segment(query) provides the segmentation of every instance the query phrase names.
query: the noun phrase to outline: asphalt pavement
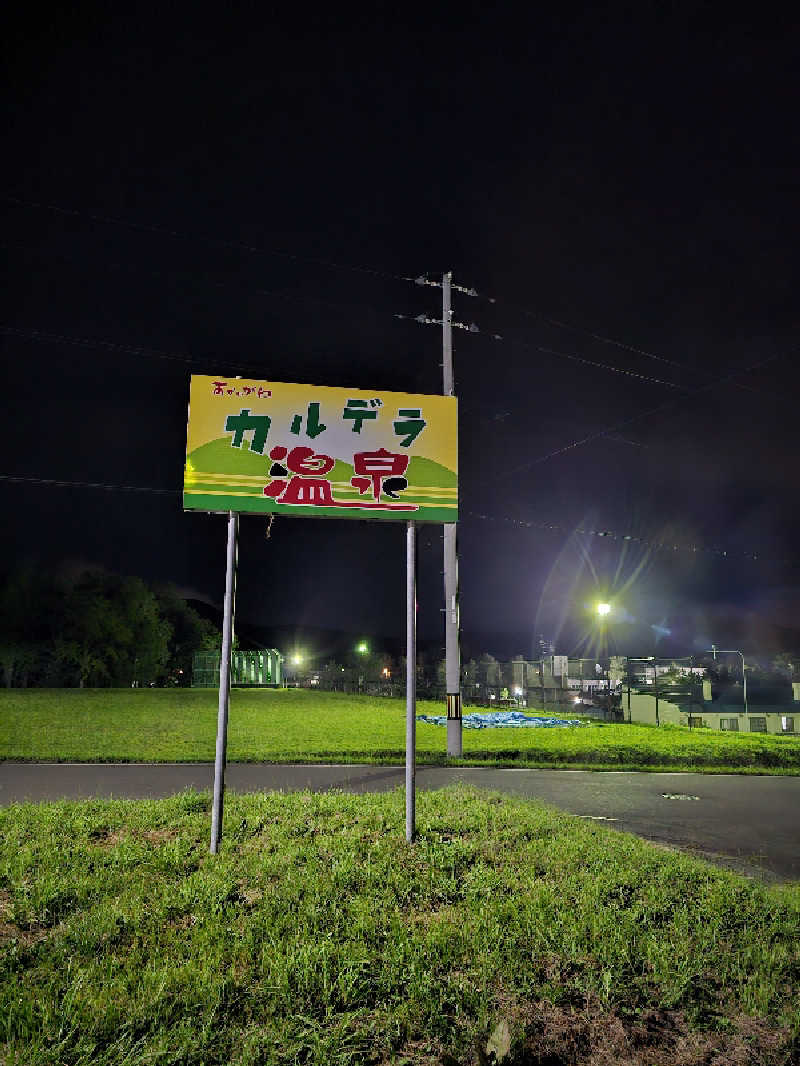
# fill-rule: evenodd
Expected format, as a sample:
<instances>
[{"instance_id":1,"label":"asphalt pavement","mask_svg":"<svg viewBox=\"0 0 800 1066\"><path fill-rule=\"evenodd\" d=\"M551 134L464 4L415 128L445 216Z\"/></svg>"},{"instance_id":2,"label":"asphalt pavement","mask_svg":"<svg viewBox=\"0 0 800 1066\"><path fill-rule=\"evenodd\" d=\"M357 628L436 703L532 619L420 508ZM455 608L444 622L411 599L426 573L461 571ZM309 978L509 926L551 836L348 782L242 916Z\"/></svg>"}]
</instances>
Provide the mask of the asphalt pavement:
<instances>
[{"instance_id":1,"label":"asphalt pavement","mask_svg":"<svg viewBox=\"0 0 800 1066\"><path fill-rule=\"evenodd\" d=\"M685 850L697 856L765 881L800 881L800 777L718 775L478 768L418 767L415 781L419 790L440 788L457 781L543 801L560 809L639 836L658 844ZM24 763L4 762L0 764L0 805L95 797L136 798L163 797L191 788L204 791L213 788L213 764L129 764ZM229 763L226 772L226 790L239 792L342 789L354 793L389 791L404 786L404 767L358 765L287 765Z\"/></svg>"}]
</instances>

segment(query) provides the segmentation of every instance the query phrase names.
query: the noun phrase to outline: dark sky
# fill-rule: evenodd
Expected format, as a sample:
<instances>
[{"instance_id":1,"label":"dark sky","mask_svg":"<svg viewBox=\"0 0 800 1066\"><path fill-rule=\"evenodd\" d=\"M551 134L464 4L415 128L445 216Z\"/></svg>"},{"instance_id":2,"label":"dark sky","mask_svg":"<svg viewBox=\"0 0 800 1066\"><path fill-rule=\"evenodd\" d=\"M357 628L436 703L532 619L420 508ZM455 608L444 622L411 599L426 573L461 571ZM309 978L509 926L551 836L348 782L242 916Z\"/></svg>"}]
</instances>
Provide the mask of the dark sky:
<instances>
[{"instance_id":1,"label":"dark sky","mask_svg":"<svg viewBox=\"0 0 800 1066\"><path fill-rule=\"evenodd\" d=\"M4 27L7 112L0 203L3 221L4 475L166 489L162 494L3 481L0 549L8 566L26 558L44 567L75 559L176 584L216 603L224 591L224 519L181 511L188 373L241 373L279 381L425 392L441 391L441 337L412 316L440 313L440 292L402 279L447 271L479 297L455 294L455 319L481 329L455 332L455 374L460 403L462 625L467 632L516 633L514 646L497 636L496 653L526 652L541 631L571 653L590 630L586 606L599 596L617 603L616 646L646 655L665 638L687 651L735 636L757 647L769 625L800 626L797 445L800 226L797 213L796 22L734 18L720 6L639 5L625 10L504 20L466 7L418 20L400 8L355 15L337 10L203 16L194 8L150 18L86 5L45 18L35 11ZM242 519L238 616L256 623L300 623L398 635L405 631L403 525L277 518L268 542L263 519ZM440 527L420 530L420 634L433 640L442 632Z\"/></svg>"}]
</instances>

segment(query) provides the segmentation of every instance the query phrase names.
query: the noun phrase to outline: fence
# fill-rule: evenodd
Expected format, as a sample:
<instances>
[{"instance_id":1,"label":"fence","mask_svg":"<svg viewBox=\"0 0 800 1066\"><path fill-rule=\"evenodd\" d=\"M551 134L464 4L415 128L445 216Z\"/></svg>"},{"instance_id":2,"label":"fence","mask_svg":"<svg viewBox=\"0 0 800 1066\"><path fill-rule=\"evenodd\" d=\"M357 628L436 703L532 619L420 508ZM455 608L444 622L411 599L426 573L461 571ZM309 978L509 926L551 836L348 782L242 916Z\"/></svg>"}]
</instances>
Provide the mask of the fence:
<instances>
[{"instance_id":1,"label":"fence","mask_svg":"<svg viewBox=\"0 0 800 1066\"><path fill-rule=\"evenodd\" d=\"M255 651L233 651L231 659L231 684L235 686L258 687L274 687L282 684L282 676L281 665L284 659L276 649L259 649ZM221 651L195 653L193 657L192 687L219 688Z\"/></svg>"}]
</instances>

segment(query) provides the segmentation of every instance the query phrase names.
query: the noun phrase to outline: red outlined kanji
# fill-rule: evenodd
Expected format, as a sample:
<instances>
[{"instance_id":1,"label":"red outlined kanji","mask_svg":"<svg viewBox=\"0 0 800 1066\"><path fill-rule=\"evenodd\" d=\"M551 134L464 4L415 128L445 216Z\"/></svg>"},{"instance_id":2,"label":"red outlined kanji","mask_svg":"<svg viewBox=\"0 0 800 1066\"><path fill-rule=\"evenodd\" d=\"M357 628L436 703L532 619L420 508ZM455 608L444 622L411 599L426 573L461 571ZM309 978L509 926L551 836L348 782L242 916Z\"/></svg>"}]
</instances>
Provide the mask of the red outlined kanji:
<instances>
[{"instance_id":1,"label":"red outlined kanji","mask_svg":"<svg viewBox=\"0 0 800 1066\"><path fill-rule=\"evenodd\" d=\"M385 478L395 476L402 477L406 472L410 457L406 454L391 453L383 447L375 451L354 453L353 464L356 476L351 479L351 483L363 495L372 484L374 500L379 500L382 484Z\"/></svg>"}]
</instances>

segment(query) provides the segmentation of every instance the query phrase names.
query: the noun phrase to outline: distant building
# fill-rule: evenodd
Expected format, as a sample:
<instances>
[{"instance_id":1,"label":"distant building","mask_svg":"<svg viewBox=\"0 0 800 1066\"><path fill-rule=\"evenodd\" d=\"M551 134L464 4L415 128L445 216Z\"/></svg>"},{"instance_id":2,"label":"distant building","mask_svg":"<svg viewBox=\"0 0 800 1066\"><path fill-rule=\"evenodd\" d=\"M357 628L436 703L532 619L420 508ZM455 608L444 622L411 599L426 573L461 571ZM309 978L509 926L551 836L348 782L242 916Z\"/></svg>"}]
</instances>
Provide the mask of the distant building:
<instances>
[{"instance_id":1,"label":"distant building","mask_svg":"<svg viewBox=\"0 0 800 1066\"><path fill-rule=\"evenodd\" d=\"M680 671L670 664L671 677L662 677L662 664L658 663L657 678L652 665L636 678L631 670L631 685L623 692L622 705L624 720L656 725L671 724L725 731L790 735L800 733L800 685L754 688L745 704L743 687L736 684L712 691L714 686L710 677L700 678L700 668L685 668L683 681L677 676Z\"/></svg>"},{"instance_id":2,"label":"distant building","mask_svg":"<svg viewBox=\"0 0 800 1066\"><path fill-rule=\"evenodd\" d=\"M283 656L275 649L262 648L252 651L235 650L231 657L231 685L253 687L279 687L282 683L282 670ZM193 654L192 687L219 688L221 654L220 651L204 651Z\"/></svg>"},{"instance_id":3,"label":"distant building","mask_svg":"<svg viewBox=\"0 0 800 1066\"><path fill-rule=\"evenodd\" d=\"M545 659L551 656L555 653L555 646L553 641L540 634L537 644L538 654L540 658Z\"/></svg>"},{"instance_id":4,"label":"distant building","mask_svg":"<svg viewBox=\"0 0 800 1066\"><path fill-rule=\"evenodd\" d=\"M627 694L623 696L623 720L655 725L671 724L725 731L792 735L800 733L800 702L789 705L748 706L748 714L744 713L742 704L723 705L704 700L699 702L675 696L666 699L649 692L631 692L629 708Z\"/></svg>"}]
</instances>

